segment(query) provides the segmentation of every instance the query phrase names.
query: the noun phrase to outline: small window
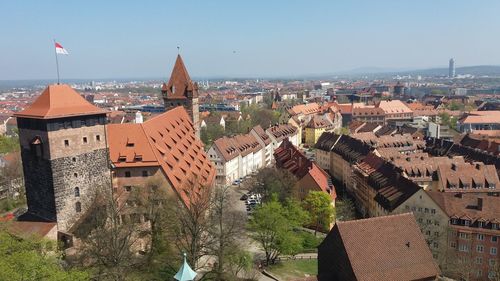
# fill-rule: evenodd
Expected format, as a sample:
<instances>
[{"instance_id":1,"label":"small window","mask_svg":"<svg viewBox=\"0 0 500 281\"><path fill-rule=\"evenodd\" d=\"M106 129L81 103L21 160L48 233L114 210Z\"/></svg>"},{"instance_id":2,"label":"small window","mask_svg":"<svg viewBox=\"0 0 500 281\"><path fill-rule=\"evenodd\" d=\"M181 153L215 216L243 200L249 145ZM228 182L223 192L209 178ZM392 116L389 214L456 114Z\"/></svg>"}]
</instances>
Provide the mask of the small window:
<instances>
[{"instance_id":1,"label":"small window","mask_svg":"<svg viewBox=\"0 0 500 281\"><path fill-rule=\"evenodd\" d=\"M100 135L96 135L96 141L100 141Z\"/></svg>"},{"instance_id":2,"label":"small window","mask_svg":"<svg viewBox=\"0 0 500 281\"><path fill-rule=\"evenodd\" d=\"M124 188L127 192L131 192L132 187L130 186L124 186Z\"/></svg>"},{"instance_id":3,"label":"small window","mask_svg":"<svg viewBox=\"0 0 500 281\"><path fill-rule=\"evenodd\" d=\"M125 177L131 177L131 172L130 171L126 171L125 173Z\"/></svg>"},{"instance_id":4,"label":"small window","mask_svg":"<svg viewBox=\"0 0 500 281\"><path fill-rule=\"evenodd\" d=\"M80 202L76 202L75 205L75 211L78 213L82 212L81 211L81 204Z\"/></svg>"},{"instance_id":5,"label":"small window","mask_svg":"<svg viewBox=\"0 0 500 281\"><path fill-rule=\"evenodd\" d=\"M69 140L64 140L64 144L65 146L69 146Z\"/></svg>"},{"instance_id":6,"label":"small window","mask_svg":"<svg viewBox=\"0 0 500 281\"><path fill-rule=\"evenodd\" d=\"M74 173L74 176L75 178L78 177L78 173Z\"/></svg>"},{"instance_id":7,"label":"small window","mask_svg":"<svg viewBox=\"0 0 500 281\"><path fill-rule=\"evenodd\" d=\"M73 157L72 160L74 162L76 162L76 157Z\"/></svg>"},{"instance_id":8,"label":"small window","mask_svg":"<svg viewBox=\"0 0 500 281\"><path fill-rule=\"evenodd\" d=\"M80 197L80 192L79 187L75 187L74 192L75 197Z\"/></svg>"},{"instance_id":9,"label":"small window","mask_svg":"<svg viewBox=\"0 0 500 281\"><path fill-rule=\"evenodd\" d=\"M493 255L497 255L497 248L495 247L491 247L490 250L490 254Z\"/></svg>"},{"instance_id":10,"label":"small window","mask_svg":"<svg viewBox=\"0 0 500 281\"><path fill-rule=\"evenodd\" d=\"M484 247L481 245L477 245L476 249L478 253L483 253L484 251Z\"/></svg>"},{"instance_id":11,"label":"small window","mask_svg":"<svg viewBox=\"0 0 500 281\"><path fill-rule=\"evenodd\" d=\"M491 242L496 243L497 243L498 239L498 236L492 236L491 238Z\"/></svg>"},{"instance_id":12,"label":"small window","mask_svg":"<svg viewBox=\"0 0 500 281\"><path fill-rule=\"evenodd\" d=\"M83 137L83 142L84 144L88 143L88 141L87 137Z\"/></svg>"},{"instance_id":13,"label":"small window","mask_svg":"<svg viewBox=\"0 0 500 281\"><path fill-rule=\"evenodd\" d=\"M143 170L145 171L142 171L142 177L148 177L149 175L147 170Z\"/></svg>"}]
</instances>

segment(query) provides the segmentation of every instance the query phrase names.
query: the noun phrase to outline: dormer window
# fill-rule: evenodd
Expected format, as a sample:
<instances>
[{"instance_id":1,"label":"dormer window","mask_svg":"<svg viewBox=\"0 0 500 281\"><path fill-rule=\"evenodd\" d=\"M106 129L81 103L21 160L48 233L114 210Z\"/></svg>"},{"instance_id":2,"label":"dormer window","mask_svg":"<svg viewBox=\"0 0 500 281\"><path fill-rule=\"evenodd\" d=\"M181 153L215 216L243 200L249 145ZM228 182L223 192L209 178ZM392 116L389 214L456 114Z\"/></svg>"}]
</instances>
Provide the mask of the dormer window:
<instances>
[{"instance_id":1,"label":"dormer window","mask_svg":"<svg viewBox=\"0 0 500 281\"><path fill-rule=\"evenodd\" d=\"M463 224L466 226L469 226L470 224L470 220L463 220Z\"/></svg>"},{"instance_id":2,"label":"dormer window","mask_svg":"<svg viewBox=\"0 0 500 281\"><path fill-rule=\"evenodd\" d=\"M458 224L458 220L456 218L452 218L451 220L451 224L454 225Z\"/></svg>"}]
</instances>

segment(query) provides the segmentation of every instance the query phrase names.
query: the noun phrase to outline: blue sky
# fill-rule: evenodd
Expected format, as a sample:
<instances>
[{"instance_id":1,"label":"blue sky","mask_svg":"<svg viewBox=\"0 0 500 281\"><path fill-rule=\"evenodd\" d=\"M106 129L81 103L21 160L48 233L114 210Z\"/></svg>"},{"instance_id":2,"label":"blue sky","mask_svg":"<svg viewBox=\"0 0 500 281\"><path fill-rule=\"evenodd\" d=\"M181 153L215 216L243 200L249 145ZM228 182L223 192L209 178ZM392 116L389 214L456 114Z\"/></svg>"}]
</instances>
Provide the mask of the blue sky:
<instances>
[{"instance_id":1,"label":"blue sky","mask_svg":"<svg viewBox=\"0 0 500 281\"><path fill-rule=\"evenodd\" d=\"M457 66L489 64L500 65L500 1L421 0L417 1L402 0L306 1L265 0L259 1L187 1L26 1L0 1L0 80L55 78L55 66L52 39L56 38L71 54L60 58L61 78L129 78L168 77L177 53L177 45L181 46L181 53L192 77L233 76L274 76L330 73L364 67L405 68L446 67L449 58L454 56Z\"/></svg>"}]
</instances>

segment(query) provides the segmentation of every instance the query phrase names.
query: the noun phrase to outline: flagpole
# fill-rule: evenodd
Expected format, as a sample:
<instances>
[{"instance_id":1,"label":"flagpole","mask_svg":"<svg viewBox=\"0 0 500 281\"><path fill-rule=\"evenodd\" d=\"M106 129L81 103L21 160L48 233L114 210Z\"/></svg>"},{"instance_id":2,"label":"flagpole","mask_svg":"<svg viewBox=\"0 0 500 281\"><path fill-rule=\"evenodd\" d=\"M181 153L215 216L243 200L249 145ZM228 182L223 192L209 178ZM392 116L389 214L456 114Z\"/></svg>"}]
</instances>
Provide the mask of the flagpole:
<instances>
[{"instance_id":1,"label":"flagpole","mask_svg":"<svg viewBox=\"0 0 500 281\"><path fill-rule=\"evenodd\" d=\"M56 64L57 74L57 83L59 86L60 82L59 70L58 59L56 45L56 41L54 38L53 42L54 40L54 45L53 45L55 53Z\"/></svg>"}]
</instances>

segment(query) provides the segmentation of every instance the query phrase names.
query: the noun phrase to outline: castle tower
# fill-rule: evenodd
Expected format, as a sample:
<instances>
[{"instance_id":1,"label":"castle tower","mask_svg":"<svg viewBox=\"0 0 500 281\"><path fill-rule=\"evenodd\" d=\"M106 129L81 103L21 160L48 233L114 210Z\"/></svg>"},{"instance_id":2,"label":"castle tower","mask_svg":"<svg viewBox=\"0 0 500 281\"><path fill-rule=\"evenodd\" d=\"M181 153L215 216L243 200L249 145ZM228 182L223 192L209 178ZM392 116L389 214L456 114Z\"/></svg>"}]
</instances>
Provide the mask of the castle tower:
<instances>
[{"instance_id":1,"label":"castle tower","mask_svg":"<svg viewBox=\"0 0 500 281\"><path fill-rule=\"evenodd\" d=\"M197 83L192 81L189 75L182 59L180 55L178 55L168 83L162 85L162 94L164 101L164 106L167 111L178 106L184 106L192 120L194 125L197 137L199 137L199 132L200 128L199 119L198 91L198 87Z\"/></svg>"},{"instance_id":2,"label":"castle tower","mask_svg":"<svg viewBox=\"0 0 500 281\"><path fill-rule=\"evenodd\" d=\"M26 109L15 114L18 125L28 208L28 214L49 221L57 222L58 230L63 231L69 230L74 223L85 213L91 203L96 188L110 188L110 176L108 162L105 128L106 118L106 112L89 103L68 85L49 85L35 101Z\"/></svg>"}]
</instances>

